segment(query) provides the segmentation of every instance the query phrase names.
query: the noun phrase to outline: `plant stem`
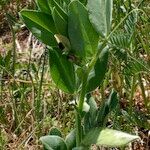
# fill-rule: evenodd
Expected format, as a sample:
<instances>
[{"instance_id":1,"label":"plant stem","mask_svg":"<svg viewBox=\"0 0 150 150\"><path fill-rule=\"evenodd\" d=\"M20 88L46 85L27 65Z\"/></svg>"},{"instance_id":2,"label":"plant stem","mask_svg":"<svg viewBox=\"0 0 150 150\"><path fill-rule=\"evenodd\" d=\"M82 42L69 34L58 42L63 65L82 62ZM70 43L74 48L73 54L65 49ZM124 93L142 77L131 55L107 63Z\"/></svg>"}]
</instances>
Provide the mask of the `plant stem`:
<instances>
[{"instance_id":1,"label":"plant stem","mask_svg":"<svg viewBox=\"0 0 150 150\"><path fill-rule=\"evenodd\" d=\"M82 125L81 124L81 117L77 109L76 111L76 145L79 146L81 141Z\"/></svg>"},{"instance_id":2,"label":"plant stem","mask_svg":"<svg viewBox=\"0 0 150 150\"><path fill-rule=\"evenodd\" d=\"M87 79L90 72L94 66L96 62L99 57L101 51L106 45L108 41L108 40L111 36L119 27L128 16L129 14L133 12L134 11L132 11L128 13L123 19L114 29L104 40L103 42L98 45L98 49L96 54L95 54L93 58L89 64L84 70L84 75L82 81L82 85L81 90L79 96L79 104L77 108L76 115L76 130L77 130L76 134L76 138L77 146L79 146L82 140L82 125L81 123L83 106L84 100L86 93L87 83Z\"/></svg>"},{"instance_id":3,"label":"plant stem","mask_svg":"<svg viewBox=\"0 0 150 150\"><path fill-rule=\"evenodd\" d=\"M13 56L12 61L12 75L14 79L15 77L15 70L16 66L15 68L16 60L16 44L15 39L16 41L16 35L13 24L10 18L9 14L6 14L7 20L9 24L12 35L12 38L13 42L12 40L13 45L12 52L12 58ZM12 98L12 106L14 113L14 128L18 126L19 122L19 118L17 113L16 100L14 97L14 93L13 93L15 90L16 86L14 81L13 80L11 92ZM19 129L18 130L19 132Z\"/></svg>"},{"instance_id":4,"label":"plant stem","mask_svg":"<svg viewBox=\"0 0 150 150\"><path fill-rule=\"evenodd\" d=\"M85 69L84 77L83 78L81 92L79 98L79 107L78 107L80 115L82 112L84 100L86 93L87 83L88 73Z\"/></svg>"},{"instance_id":5,"label":"plant stem","mask_svg":"<svg viewBox=\"0 0 150 150\"><path fill-rule=\"evenodd\" d=\"M94 66L98 58L101 51L105 46L107 42L107 39L105 39L103 43L100 44L97 52L95 56L94 54L94 56L89 65L89 66L84 68L84 75L82 79L82 85L81 90L79 96L79 103L77 108L76 117L76 128L77 130L76 135L76 139L77 145L78 147L80 143L81 143L83 135L82 130L82 123L81 125L82 116L81 118L82 114L83 106L86 93L87 83L88 76L90 72Z\"/></svg>"},{"instance_id":6,"label":"plant stem","mask_svg":"<svg viewBox=\"0 0 150 150\"><path fill-rule=\"evenodd\" d=\"M82 140L83 135L82 130L82 114L84 99L86 94L87 80L88 74L85 69L85 73L84 76L82 80L82 86L79 96L79 102L76 112L76 140L77 146L79 146Z\"/></svg>"},{"instance_id":7,"label":"plant stem","mask_svg":"<svg viewBox=\"0 0 150 150\"><path fill-rule=\"evenodd\" d=\"M98 58L101 51L105 46L107 42L107 39L105 39L103 43L99 45L98 51L94 57L91 61L91 62L88 67L85 67L84 70L84 75L82 79L82 85L81 90L79 96L79 103L77 108L76 117L76 130L77 128L76 136L76 140L78 147L80 143L81 143L83 135L81 134L83 134L82 131L82 123L81 125L82 116L81 118L82 114L83 106L86 93L87 83L88 76L90 72L95 64Z\"/></svg>"},{"instance_id":8,"label":"plant stem","mask_svg":"<svg viewBox=\"0 0 150 150\"><path fill-rule=\"evenodd\" d=\"M40 114L41 109L40 111L41 107L41 95L43 82L44 72L46 57L46 50L44 53L44 58L42 66L41 78L39 84L37 97L36 104L36 111L35 109L36 113L37 120L41 119L40 118L40 116L41 112Z\"/></svg>"}]
</instances>

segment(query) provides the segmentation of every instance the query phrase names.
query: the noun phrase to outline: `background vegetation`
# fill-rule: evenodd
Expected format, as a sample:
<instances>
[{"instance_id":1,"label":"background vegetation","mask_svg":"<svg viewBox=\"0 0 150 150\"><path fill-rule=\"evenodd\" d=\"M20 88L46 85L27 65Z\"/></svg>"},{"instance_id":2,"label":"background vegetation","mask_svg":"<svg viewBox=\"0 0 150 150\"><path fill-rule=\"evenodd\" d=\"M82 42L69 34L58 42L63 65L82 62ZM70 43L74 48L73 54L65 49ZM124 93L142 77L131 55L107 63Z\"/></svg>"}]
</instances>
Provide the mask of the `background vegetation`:
<instances>
[{"instance_id":1,"label":"background vegetation","mask_svg":"<svg viewBox=\"0 0 150 150\"><path fill-rule=\"evenodd\" d=\"M49 133L52 127L57 127L62 131L64 137L74 126L74 119L73 104L74 96L66 94L56 88L55 84L52 81L49 73L48 58L47 52L44 45L42 44L27 30L19 16L18 13L22 8L36 8L34 1L14 0L11 1L7 0L0 2L0 55L0 136L0 149L12 149L16 150L21 149L41 149L41 143L39 143L39 137ZM107 123L108 126L113 126L113 128L131 133L136 133L141 137L141 141L132 144L126 149L140 150L148 150L150 143L149 139L150 119L150 54L150 5L148 0L141 0L128 1L114 0L113 25L113 29L129 11L137 7L144 11L138 12L138 21L133 19L137 17L130 18L125 22L126 26L121 26L117 32L112 36L110 44L112 48L109 64L109 69L106 77L101 87L96 89L92 94L95 98L100 106L103 98L107 98L112 87L119 93L120 99L118 109L113 112ZM134 39L134 44L128 47L127 39L132 38ZM129 37L130 32L132 31L131 27L136 28L132 37ZM34 104L38 101L41 106L37 109ZM127 35L123 34L124 28L128 33Z\"/></svg>"}]
</instances>

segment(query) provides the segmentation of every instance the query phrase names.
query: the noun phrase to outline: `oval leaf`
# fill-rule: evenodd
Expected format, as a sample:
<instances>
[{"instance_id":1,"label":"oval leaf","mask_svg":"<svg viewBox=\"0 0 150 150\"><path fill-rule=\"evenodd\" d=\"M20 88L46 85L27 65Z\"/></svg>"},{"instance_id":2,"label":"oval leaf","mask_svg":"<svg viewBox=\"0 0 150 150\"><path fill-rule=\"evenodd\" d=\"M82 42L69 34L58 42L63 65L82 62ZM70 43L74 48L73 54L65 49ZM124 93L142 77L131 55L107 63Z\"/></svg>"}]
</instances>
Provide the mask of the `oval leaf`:
<instances>
[{"instance_id":1,"label":"oval leaf","mask_svg":"<svg viewBox=\"0 0 150 150\"><path fill-rule=\"evenodd\" d=\"M72 150L76 145L76 130L75 129L73 130L67 135L65 140L68 150Z\"/></svg>"},{"instance_id":2,"label":"oval leaf","mask_svg":"<svg viewBox=\"0 0 150 150\"><path fill-rule=\"evenodd\" d=\"M98 113L97 122L98 125L103 126L105 125L108 114L115 109L119 101L118 99L117 92L113 90L112 90L111 94L110 94L108 99L105 101L104 102L101 107L101 108Z\"/></svg>"},{"instance_id":3,"label":"oval leaf","mask_svg":"<svg viewBox=\"0 0 150 150\"><path fill-rule=\"evenodd\" d=\"M60 15L56 8L54 8L52 12L52 14L56 28L58 32L59 33L65 36L68 36L67 31L67 22L61 15L61 13Z\"/></svg>"},{"instance_id":4,"label":"oval leaf","mask_svg":"<svg viewBox=\"0 0 150 150\"><path fill-rule=\"evenodd\" d=\"M105 76L105 74L107 70L108 57L109 53L108 47L105 47L100 54L100 55L93 69L90 73L88 78L87 87L87 93L92 91L98 87L102 82Z\"/></svg>"},{"instance_id":5,"label":"oval leaf","mask_svg":"<svg viewBox=\"0 0 150 150\"><path fill-rule=\"evenodd\" d=\"M62 134L60 130L55 127L53 127L52 129L51 127L51 131L50 129L49 135L58 135L56 136L62 137Z\"/></svg>"},{"instance_id":6,"label":"oval leaf","mask_svg":"<svg viewBox=\"0 0 150 150\"><path fill-rule=\"evenodd\" d=\"M49 54L50 70L51 76L53 80L57 86L59 88L65 92L70 93L74 93L76 87L75 80L74 68L73 64L69 61L68 60L66 55L62 55L62 54L58 52L53 50L49 50Z\"/></svg>"},{"instance_id":7,"label":"oval leaf","mask_svg":"<svg viewBox=\"0 0 150 150\"><path fill-rule=\"evenodd\" d=\"M46 135L48 136L44 136L40 138L40 142L41 141L43 145L46 150L67 150L67 147L64 141L61 137L53 135Z\"/></svg>"},{"instance_id":8,"label":"oval leaf","mask_svg":"<svg viewBox=\"0 0 150 150\"><path fill-rule=\"evenodd\" d=\"M130 135L130 134L115 130L106 128L104 129L98 128L94 128L96 129L92 129L85 137L82 142L82 145L86 146L90 146L91 144L102 145L108 147L120 147L124 146L133 141L137 139L139 139L139 137L135 135Z\"/></svg>"},{"instance_id":9,"label":"oval leaf","mask_svg":"<svg viewBox=\"0 0 150 150\"><path fill-rule=\"evenodd\" d=\"M111 25L112 17L113 1L114 0L88 0L87 9L88 7L89 13L89 18L90 20L93 25L93 26L96 30L101 36L107 36L108 32L109 33Z\"/></svg>"},{"instance_id":10,"label":"oval leaf","mask_svg":"<svg viewBox=\"0 0 150 150\"><path fill-rule=\"evenodd\" d=\"M40 10L41 11L48 14L51 14L51 11L48 5L48 4L47 0L46 1L44 0L36 0L36 2Z\"/></svg>"},{"instance_id":11,"label":"oval leaf","mask_svg":"<svg viewBox=\"0 0 150 150\"><path fill-rule=\"evenodd\" d=\"M92 126L93 127L95 123L95 119L97 114L97 110L98 110L97 104L94 98L92 97L91 96L88 103L90 107L89 114L90 112L90 116L91 120L90 118Z\"/></svg>"},{"instance_id":12,"label":"oval leaf","mask_svg":"<svg viewBox=\"0 0 150 150\"><path fill-rule=\"evenodd\" d=\"M84 131L87 132L95 126L96 122L97 112L98 108L94 98L92 96L88 99L87 100L88 104L90 107L89 112L85 114L84 119Z\"/></svg>"},{"instance_id":13,"label":"oval leaf","mask_svg":"<svg viewBox=\"0 0 150 150\"><path fill-rule=\"evenodd\" d=\"M23 10L21 11L21 15L22 17L24 22L28 28L33 34L35 36L45 44L51 46L56 46L57 44L56 39L55 41L54 35L56 32L55 26L53 20L51 16L46 14L42 12L30 10Z\"/></svg>"},{"instance_id":14,"label":"oval leaf","mask_svg":"<svg viewBox=\"0 0 150 150\"><path fill-rule=\"evenodd\" d=\"M57 1L55 0L48 0L48 4L50 9L51 9L52 12L53 8L57 8L55 9L60 13L58 14L62 14L61 15L67 22L68 17L67 14L60 5L59 6L58 0Z\"/></svg>"},{"instance_id":15,"label":"oval leaf","mask_svg":"<svg viewBox=\"0 0 150 150\"><path fill-rule=\"evenodd\" d=\"M91 58L95 53L97 49L98 41L99 36L98 35L93 28L90 22L88 17L88 13L87 10L83 4L78 1L74 0L76 1L72 1L69 6L68 17L68 32L71 44L73 50L76 55L82 58L89 57Z\"/></svg>"}]
</instances>

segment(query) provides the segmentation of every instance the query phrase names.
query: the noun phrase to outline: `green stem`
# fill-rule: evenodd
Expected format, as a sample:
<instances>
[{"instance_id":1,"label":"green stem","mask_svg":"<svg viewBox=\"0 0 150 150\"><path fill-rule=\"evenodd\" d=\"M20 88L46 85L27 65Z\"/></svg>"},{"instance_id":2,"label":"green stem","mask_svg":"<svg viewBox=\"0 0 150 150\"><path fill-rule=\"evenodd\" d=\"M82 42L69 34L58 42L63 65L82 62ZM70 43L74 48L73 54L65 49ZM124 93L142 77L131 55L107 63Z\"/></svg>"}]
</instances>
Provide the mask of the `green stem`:
<instances>
[{"instance_id":1,"label":"green stem","mask_svg":"<svg viewBox=\"0 0 150 150\"><path fill-rule=\"evenodd\" d=\"M81 118L82 114L84 100L86 93L87 83L87 79L90 72L94 66L96 62L99 57L101 51L106 45L108 41L108 40L111 36L119 27L123 22L129 15L131 13L134 11L138 10L136 9L134 10L133 10L126 15L120 22L113 30L104 40L103 42L98 45L98 49L96 54L95 54L93 58L89 64L88 67L85 68L84 72L84 76L82 80L82 85L81 90L79 96L79 102L76 113L76 138L77 146L79 146L82 140L82 123L81 125L82 117Z\"/></svg>"},{"instance_id":2,"label":"green stem","mask_svg":"<svg viewBox=\"0 0 150 150\"><path fill-rule=\"evenodd\" d=\"M81 141L81 140L82 135L81 137L82 130L81 121L81 117L77 109L76 111L76 145L79 146Z\"/></svg>"},{"instance_id":3,"label":"green stem","mask_svg":"<svg viewBox=\"0 0 150 150\"><path fill-rule=\"evenodd\" d=\"M15 31L13 27L13 23L11 21L9 14L6 14L7 20L9 24L12 35L13 44L12 55L13 56L12 61L12 75L14 79L15 74L15 70L16 58L16 44L15 39L16 41L16 35ZM15 117L14 122L14 128L18 125L19 121L19 118L17 113L16 98L15 100L14 95L13 93L16 87L15 82L13 82L12 85L11 93L12 95L12 100L14 115L14 119Z\"/></svg>"},{"instance_id":4,"label":"green stem","mask_svg":"<svg viewBox=\"0 0 150 150\"><path fill-rule=\"evenodd\" d=\"M87 66L84 70L84 75L82 81L82 85L81 90L79 96L79 103L77 108L76 117L76 130L77 128L76 136L76 140L78 147L80 143L81 143L82 139L82 126L81 122L82 118L81 116L82 116L83 105L85 96L86 94L87 82L88 76L90 72L95 64L98 58L101 51L105 46L107 42L107 39L105 39L103 43L99 45L98 51L91 61L91 62L88 67Z\"/></svg>"},{"instance_id":5,"label":"green stem","mask_svg":"<svg viewBox=\"0 0 150 150\"><path fill-rule=\"evenodd\" d=\"M81 92L79 98L79 107L78 107L80 115L82 112L84 100L86 93L87 83L88 73L89 72L85 71L83 79L82 84Z\"/></svg>"},{"instance_id":6,"label":"green stem","mask_svg":"<svg viewBox=\"0 0 150 150\"><path fill-rule=\"evenodd\" d=\"M82 86L81 91L79 95L79 102L76 112L76 140L77 146L79 146L82 140L83 135L82 128L82 114L84 99L86 94L87 80L88 75L85 69L85 73L82 81Z\"/></svg>"},{"instance_id":7,"label":"green stem","mask_svg":"<svg viewBox=\"0 0 150 150\"><path fill-rule=\"evenodd\" d=\"M36 116L38 121L40 118L40 116L41 112L40 114L41 109L40 111L41 107L41 98L42 86L44 74L45 63L46 59L46 50L44 53L44 58L42 66L41 78L39 84L37 97L36 106Z\"/></svg>"},{"instance_id":8,"label":"green stem","mask_svg":"<svg viewBox=\"0 0 150 150\"><path fill-rule=\"evenodd\" d=\"M81 90L79 96L79 103L77 108L76 117L76 130L77 128L76 136L76 140L78 147L80 143L81 143L83 135L81 134L83 134L82 131L82 123L81 125L82 116L81 118L82 114L83 106L86 93L87 83L88 76L90 72L95 64L98 58L101 51L105 46L107 42L107 39L99 46L98 51L94 57L91 61L90 65L84 69L84 75L82 81L82 85Z\"/></svg>"}]
</instances>

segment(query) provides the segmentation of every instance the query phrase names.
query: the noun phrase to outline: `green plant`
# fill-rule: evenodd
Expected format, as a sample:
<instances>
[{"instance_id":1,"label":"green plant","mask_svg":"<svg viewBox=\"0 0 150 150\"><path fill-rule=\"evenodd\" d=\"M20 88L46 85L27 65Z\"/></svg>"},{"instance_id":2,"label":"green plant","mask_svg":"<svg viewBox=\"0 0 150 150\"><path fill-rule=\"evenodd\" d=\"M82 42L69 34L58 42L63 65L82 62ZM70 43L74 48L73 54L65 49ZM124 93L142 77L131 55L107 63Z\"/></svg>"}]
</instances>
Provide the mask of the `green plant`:
<instances>
[{"instance_id":1,"label":"green plant","mask_svg":"<svg viewBox=\"0 0 150 150\"><path fill-rule=\"evenodd\" d=\"M112 67L112 71L115 75L119 76L120 84L121 85L117 87L114 83L114 88L121 93L122 93L123 86L125 87L127 92L128 92L128 88L130 92L131 91L129 95L130 103L130 113L132 112L133 102L133 96L137 87L135 86L139 85L140 87L144 103L145 106L149 114L149 107L148 98L146 97L142 79L143 75L149 74L150 72L149 57L149 52L148 52L146 47L147 47L143 42L144 39L145 41L148 37L149 36L141 37L144 36L143 32L148 29L144 29L138 30L139 26L144 26L144 28L148 28L145 26L147 26L146 22L148 21L149 17L146 13L146 12L141 9L137 8L135 12L133 8L135 5L130 6L129 7L130 1L122 2L124 7L124 14L122 11L121 15L125 17L125 12L129 12L129 14L126 18L122 24L110 38L109 45L110 43L111 51ZM115 18L117 18L114 20L120 20L118 19L120 15L121 14L116 14ZM146 55L148 59L147 60L142 57L144 56L141 57L141 53L143 54L142 55ZM144 52L142 52L141 51L140 44L142 47ZM137 7L141 7L139 6L143 1ZM143 23L143 19L145 20ZM133 82L129 81L133 80ZM113 79L116 80L118 79Z\"/></svg>"},{"instance_id":2,"label":"green plant","mask_svg":"<svg viewBox=\"0 0 150 150\"><path fill-rule=\"evenodd\" d=\"M49 51L49 63L51 76L57 87L67 93L72 94L75 98L75 104L76 120L75 129L67 136L65 140L57 134L59 131L55 132L51 135L44 136L40 138L44 146L44 148L49 150L54 149L70 150L71 149L89 149L92 144L103 145L110 147L122 147L134 140L139 138L138 136L134 136L123 132L107 128L106 129L107 118L110 113L118 106L118 98L117 93L114 89L107 100L104 100L102 105L99 109L94 99L90 93L103 83L108 67L108 59L111 47L109 43L110 39L115 45L119 45L119 43L115 42L118 37L113 35L121 24L131 13L127 14L122 22L117 25L111 33L112 14L113 4L113 0L90 0L86 1L72 0L59 1L53 0L46 0L48 1L37 0L38 10L22 10L21 15L26 25L35 36L45 44L46 44ZM127 39L126 35L118 39ZM131 36L127 42L130 42Z\"/></svg>"}]
</instances>

